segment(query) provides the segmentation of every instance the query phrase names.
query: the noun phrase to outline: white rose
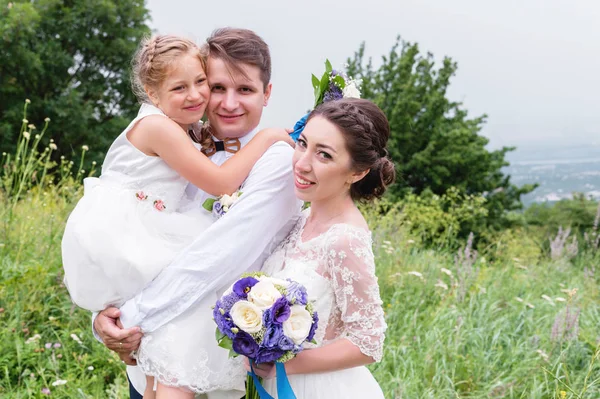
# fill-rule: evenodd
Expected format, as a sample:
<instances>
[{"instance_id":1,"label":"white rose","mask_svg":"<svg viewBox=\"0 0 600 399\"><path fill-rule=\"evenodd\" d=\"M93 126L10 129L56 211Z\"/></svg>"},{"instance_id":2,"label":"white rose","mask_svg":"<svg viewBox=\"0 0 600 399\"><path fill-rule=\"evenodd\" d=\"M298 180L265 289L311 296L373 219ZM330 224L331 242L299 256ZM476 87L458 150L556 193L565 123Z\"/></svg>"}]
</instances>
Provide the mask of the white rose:
<instances>
[{"instance_id":1,"label":"white rose","mask_svg":"<svg viewBox=\"0 0 600 399\"><path fill-rule=\"evenodd\" d=\"M298 305L292 305L291 310L290 317L282 323L284 334L293 341L296 345L300 345L307 337L310 331L312 324L312 318L309 312L305 308L304 306Z\"/></svg>"},{"instance_id":2,"label":"white rose","mask_svg":"<svg viewBox=\"0 0 600 399\"><path fill-rule=\"evenodd\" d=\"M252 303L247 301L241 300L234 304L230 310L230 314L233 321L240 329L248 333L255 333L261 330L262 326L262 320L263 314L262 310Z\"/></svg>"},{"instance_id":3,"label":"white rose","mask_svg":"<svg viewBox=\"0 0 600 399\"><path fill-rule=\"evenodd\" d=\"M270 308L278 298L279 298L283 295L275 288L274 284L269 281L260 281L253 286L248 294L248 300L254 304L259 308L263 310Z\"/></svg>"},{"instance_id":4,"label":"white rose","mask_svg":"<svg viewBox=\"0 0 600 399\"><path fill-rule=\"evenodd\" d=\"M232 197L226 194L220 197L219 202L220 202L222 207L228 206L226 207L228 207L233 204L234 201L233 201Z\"/></svg>"},{"instance_id":5,"label":"white rose","mask_svg":"<svg viewBox=\"0 0 600 399\"><path fill-rule=\"evenodd\" d=\"M360 98L361 94L360 91L357 86L355 81L351 81L346 84L346 85L342 91L344 99L345 98Z\"/></svg>"},{"instance_id":6,"label":"white rose","mask_svg":"<svg viewBox=\"0 0 600 399\"><path fill-rule=\"evenodd\" d=\"M257 279L260 281L264 281L272 283L274 285L279 285L285 287L287 287L290 283L289 281L272 277L264 276L262 276Z\"/></svg>"}]
</instances>

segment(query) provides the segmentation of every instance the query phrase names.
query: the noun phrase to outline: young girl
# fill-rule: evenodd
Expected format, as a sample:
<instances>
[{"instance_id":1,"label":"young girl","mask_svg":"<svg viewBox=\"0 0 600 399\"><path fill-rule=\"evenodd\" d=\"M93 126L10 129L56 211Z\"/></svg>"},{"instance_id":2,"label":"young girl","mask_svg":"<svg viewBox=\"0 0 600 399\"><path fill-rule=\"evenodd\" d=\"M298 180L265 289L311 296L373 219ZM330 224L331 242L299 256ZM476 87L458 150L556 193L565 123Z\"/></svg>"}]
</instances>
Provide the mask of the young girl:
<instances>
[{"instance_id":1,"label":"young girl","mask_svg":"<svg viewBox=\"0 0 600 399\"><path fill-rule=\"evenodd\" d=\"M356 99L345 99L323 103L311 113L306 126L297 143L293 161L294 165L296 196L311 204L290 234L266 261L262 271L279 278L290 278L306 286L310 301L314 300L319 322L315 337L317 345L300 353L284 365L296 398L325 399L384 399L381 388L364 365L382 359L386 325L376 277L371 234L365 221L354 201L367 201L382 195L395 178L394 165L387 156L386 144L389 137L389 125L383 112L371 101ZM260 364L255 367L256 373L265 378L264 385L268 392L275 396L274 367L270 364Z\"/></svg>"},{"instance_id":2,"label":"young girl","mask_svg":"<svg viewBox=\"0 0 600 399\"><path fill-rule=\"evenodd\" d=\"M137 293L173 260L176 254L213 221L212 215L186 197L186 187L190 183L212 195L231 194L237 190L261 155L276 141L284 140L291 142L284 129L267 129L258 133L251 142L219 168L202 153L191 137L211 140L198 123L205 111L210 93L205 70L205 57L193 42L176 36L155 36L142 42L133 64L134 90L143 104L137 116L112 144L106 156L100 178L85 178L84 195L68 219L62 243L62 251L65 281L73 301L78 305L91 311L100 311L110 305L117 307ZM201 357L214 373L224 370L226 375L227 352L218 348L208 354L201 346L214 341L214 327L208 318L181 327L169 339L188 340L172 350L183 350L190 364L172 364L173 369L182 367L193 369ZM144 351L146 358L137 360L144 373L155 376L171 385L186 386L200 392L227 387L228 381L215 381L218 375L201 375L206 381L174 381L154 370L154 366L164 360L160 352ZM148 382L147 396L152 396L153 381ZM172 357L183 361L184 355ZM193 374L203 370L188 370ZM188 391L185 396L194 397Z\"/></svg>"}]
</instances>

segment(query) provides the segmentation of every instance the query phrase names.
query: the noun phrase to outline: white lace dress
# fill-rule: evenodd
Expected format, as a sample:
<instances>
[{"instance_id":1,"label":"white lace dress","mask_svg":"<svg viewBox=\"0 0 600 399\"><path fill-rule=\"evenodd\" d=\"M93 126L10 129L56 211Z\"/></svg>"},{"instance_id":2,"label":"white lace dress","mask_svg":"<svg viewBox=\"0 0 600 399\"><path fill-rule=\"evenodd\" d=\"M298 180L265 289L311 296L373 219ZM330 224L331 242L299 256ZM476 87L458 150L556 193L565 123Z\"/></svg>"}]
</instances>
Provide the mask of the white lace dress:
<instances>
[{"instance_id":1,"label":"white lace dress","mask_svg":"<svg viewBox=\"0 0 600 399\"><path fill-rule=\"evenodd\" d=\"M213 222L213 216L198 205L191 207L185 193L188 182L160 158L146 155L131 144L126 134L139 120L150 115L164 115L158 108L144 103L138 115L113 143L107 153L100 178L87 178L84 182L84 194L67 221L62 243L62 253L66 284L73 301L79 306L92 311L99 311L111 305L119 306L142 290L186 246ZM228 352L215 344L211 307L218 299L216 294L207 295L202 302L166 325L144 336L138 355L138 365L145 374L156 376L164 384L182 386L201 392L234 389L227 395L215 395L220 398L239 398L243 388L244 375L228 360Z\"/></svg>"},{"instance_id":2,"label":"white lace dress","mask_svg":"<svg viewBox=\"0 0 600 399\"><path fill-rule=\"evenodd\" d=\"M310 210L305 210L297 225L286 239L267 260L262 271L273 276L292 279L302 284L307 288L309 299L315 302L315 308L319 316L319 325L315 336L317 347L345 337L364 353L377 361L381 361L386 327L375 269L371 233L361 228L346 224L335 224L325 233L306 242L302 241L301 235ZM384 398L381 388L367 368L363 366L333 372L289 375L290 383L298 399L350 399L357 398L380 399ZM274 378L263 382L266 390L276 398L276 383Z\"/></svg>"}]
</instances>

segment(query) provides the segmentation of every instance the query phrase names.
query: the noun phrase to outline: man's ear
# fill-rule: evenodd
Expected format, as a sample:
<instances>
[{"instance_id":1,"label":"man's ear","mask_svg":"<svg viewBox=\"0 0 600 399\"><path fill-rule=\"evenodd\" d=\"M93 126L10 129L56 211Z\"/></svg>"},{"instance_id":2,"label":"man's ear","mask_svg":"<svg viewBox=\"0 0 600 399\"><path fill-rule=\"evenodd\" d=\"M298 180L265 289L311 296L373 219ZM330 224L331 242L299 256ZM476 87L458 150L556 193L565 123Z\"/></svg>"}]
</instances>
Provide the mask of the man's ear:
<instances>
[{"instance_id":1,"label":"man's ear","mask_svg":"<svg viewBox=\"0 0 600 399\"><path fill-rule=\"evenodd\" d=\"M263 106L267 106L270 98L272 87L272 83L268 83L268 84L265 89L264 93L264 97Z\"/></svg>"}]
</instances>

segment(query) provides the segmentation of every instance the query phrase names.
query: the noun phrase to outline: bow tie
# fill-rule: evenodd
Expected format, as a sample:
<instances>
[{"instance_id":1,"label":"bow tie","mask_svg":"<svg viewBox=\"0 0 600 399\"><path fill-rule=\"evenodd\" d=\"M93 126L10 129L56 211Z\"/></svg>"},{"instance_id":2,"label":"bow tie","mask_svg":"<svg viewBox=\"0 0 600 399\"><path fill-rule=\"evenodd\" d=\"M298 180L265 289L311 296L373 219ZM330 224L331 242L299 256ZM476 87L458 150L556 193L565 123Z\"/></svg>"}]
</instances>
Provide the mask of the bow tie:
<instances>
[{"instance_id":1,"label":"bow tie","mask_svg":"<svg viewBox=\"0 0 600 399\"><path fill-rule=\"evenodd\" d=\"M219 151L223 151L228 152L234 154L241 149L241 144L238 138L227 138L223 141L216 141L211 140L210 145L206 148L202 150L205 155L209 157L213 155Z\"/></svg>"}]
</instances>

